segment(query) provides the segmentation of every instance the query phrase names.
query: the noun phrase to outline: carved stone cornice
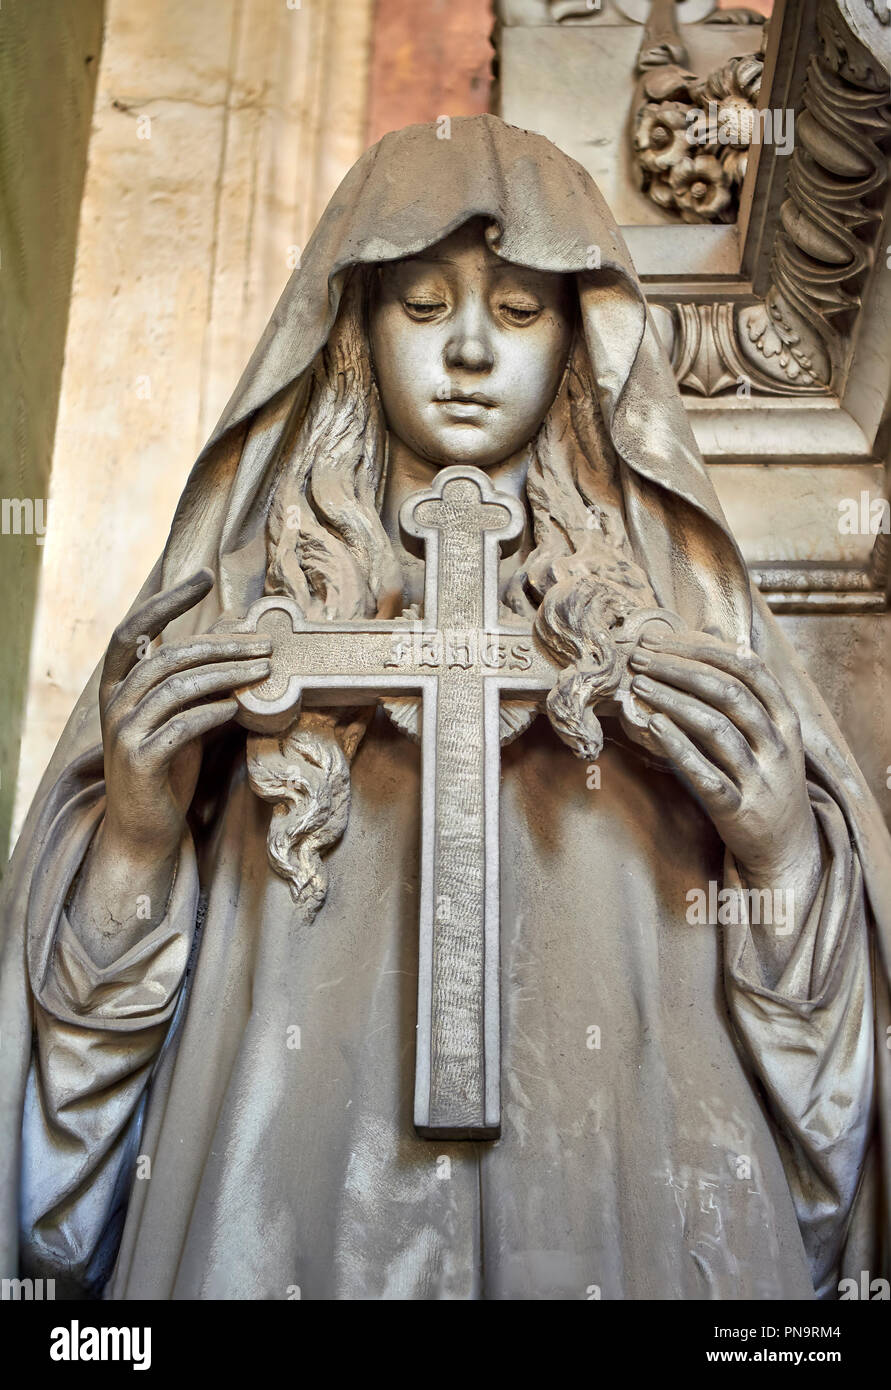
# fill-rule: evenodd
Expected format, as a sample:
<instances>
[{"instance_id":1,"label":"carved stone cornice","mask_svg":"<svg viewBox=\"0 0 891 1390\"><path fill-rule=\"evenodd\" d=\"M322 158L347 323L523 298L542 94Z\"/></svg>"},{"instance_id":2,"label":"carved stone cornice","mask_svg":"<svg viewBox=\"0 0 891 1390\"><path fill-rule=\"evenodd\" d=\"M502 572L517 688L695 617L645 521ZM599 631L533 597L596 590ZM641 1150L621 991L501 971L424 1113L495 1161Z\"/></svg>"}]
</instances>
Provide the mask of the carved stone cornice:
<instances>
[{"instance_id":1,"label":"carved stone cornice","mask_svg":"<svg viewBox=\"0 0 891 1390\"><path fill-rule=\"evenodd\" d=\"M673 333L672 362L681 392L711 397L731 391L740 396L797 396L829 393L829 385L820 385L817 375L823 359L792 322L772 320L762 333L762 348L769 362L774 359L775 376L744 342L740 322L745 314L761 312L765 306L761 303L741 309L737 301L679 303L671 306Z\"/></svg>"},{"instance_id":2,"label":"carved stone cornice","mask_svg":"<svg viewBox=\"0 0 891 1390\"><path fill-rule=\"evenodd\" d=\"M881 228L881 212L877 196L887 179L886 143L891 132L888 73L851 31L831 0L820 0L816 17L820 48L811 58L796 120L796 135L771 265L771 284L762 302L739 310L738 342L743 356L782 393L838 392L850 358L851 335L865 275L874 259Z\"/></svg>"},{"instance_id":3,"label":"carved stone cornice","mask_svg":"<svg viewBox=\"0 0 891 1390\"><path fill-rule=\"evenodd\" d=\"M821 561L776 561L753 564L749 568L752 579L772 611L780 613L879 613L887 611L891 578L889 566L889 536L881 533L876 539L868 564L860 565Z\"/></svg>"},{"instance_id":4,"label":"carved stone cornice","mask_svg":"<svg viewBox=\"0 0 891 1390\"><path fill-rule=\"evenodd\" d=\"M663 228L646 220L626 228L652 303L670 309L678 379L685 392L721 400L741 386L755 398L791 397L843 399L859 327L861 299L881 241L891 127L891 8L888 0L786 0L775 7L767 52L729 60L705 77L689 72L685 41L692 22L716 23L730 12L709 13L709 2L666 0L610 0L625 16L642 25L631 114L634 167L646 194L666 212ZM611 22L593 0L541 0L541 19L558 27ZM506 19L509 0L499 0ZM690 144L694 114L696 143Z\"/></svg>"},{"instance_id":5,"label":"carved stone cornice","mask_svg":"<svg viewBox=\"0 0 891 1390\"><path fill-rule=\"evenodd\" d=\"M750 292L716 302L714 292L699 301L691 285L683 303L672 303L664 290L656 300L672 313L673 365L683 392L715 397L732 391L755 396L841 396L851 358L864 283L880 248L891 121L891 91L885 65L866 47L866 22L857 38L832 0L819 0L815 22L821 48L811 56L795 111L795 142L788 166L770 261L768 288L757 300ZM862 14L882 34L864 0Z\"/></svg>"},{"instance_id":6,"label":"carved stone cornice","mask_svg":"<svg viewBox=\"0 0 891 1390\"><path fill-rule=\"evenodd\" d=\"M887 494L887 325L891 317L891 281L876 264L891 234L882 230L883 210L891 205L886 170L891 136L891 10L886 0L777 0L764 53L748 55L748 61L764 58L758 109L761 141L752 140L738 216L732 225L713 225L735 211L730 203L692 227L678 217L637 216L629 202L625 233L644 282L654 321L686 400L689 421L732 525L740 521L743 552L768 605L778 613L875 614L889 610L890 537L857 531L852 541L838 524L837 504L865 494L873 500ZM553 0L549 12L553 25L616 24L613 5L642 30L643 40L623 34L629 69L639 51L631 117L648 104L680 111L652 141L659 118L653 111L635 156L648 149L652 184L690 151L675 147L675 131L683 138L694 85L708 80L691 74L684 41L693 49L692 27L705 18L662 0L611 0L606 14L589 15L585 1ZM581 46L591 68L592 109L580 100L580 120L597 105L602 60L606 74L610 60L591 40ZM732 48L704 44L697 51L715 56L691 64L702 73ZM519 64L532 61L533 44L519 50ZM523 124L522 100L516 99L511 118ZM548 54L566 53L550 34ZM770 513L760 527L757 496Z\"/></svg>"}]
</instances>

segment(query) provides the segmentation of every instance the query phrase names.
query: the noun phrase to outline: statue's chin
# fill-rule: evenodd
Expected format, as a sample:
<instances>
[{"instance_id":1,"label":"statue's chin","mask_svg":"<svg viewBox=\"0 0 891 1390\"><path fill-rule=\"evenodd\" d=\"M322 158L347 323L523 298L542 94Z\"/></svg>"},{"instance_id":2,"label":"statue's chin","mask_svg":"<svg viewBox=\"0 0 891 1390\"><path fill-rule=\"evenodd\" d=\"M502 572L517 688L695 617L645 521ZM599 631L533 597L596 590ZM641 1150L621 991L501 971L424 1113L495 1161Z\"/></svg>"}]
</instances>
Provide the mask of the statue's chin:
<instances>
[{"instance_id":1,"label":"statue's chin","mask_svg":"<svg viewBox=\"0 0 891 1390\"><path fill-rule=\"evenodd\" d=\"M391 440L397 440L418 459L438 469L456 465L466 465L488 470L508 461L523 452L534 433L521 437L518 431L506 440L492 430L486 430L475 424L450 425L447 429L440 430L400 428L388 419L387 425Z\"/></svg>"},{"instance_id":2,"label":"statue's chin","mask_svg":"<svg viewBox=\"0 0 891 1390\"><path fill-rule=\"evenodd\" d=\"M460 464L472 466L485 470L492 468L510 459L519 450L515 448L505 448L477 438L469 437L469 430L466 435L451 435L447 441L438 441L423 451L421 456L428 462L439 468Z\"/></svg>"}]
</instances>

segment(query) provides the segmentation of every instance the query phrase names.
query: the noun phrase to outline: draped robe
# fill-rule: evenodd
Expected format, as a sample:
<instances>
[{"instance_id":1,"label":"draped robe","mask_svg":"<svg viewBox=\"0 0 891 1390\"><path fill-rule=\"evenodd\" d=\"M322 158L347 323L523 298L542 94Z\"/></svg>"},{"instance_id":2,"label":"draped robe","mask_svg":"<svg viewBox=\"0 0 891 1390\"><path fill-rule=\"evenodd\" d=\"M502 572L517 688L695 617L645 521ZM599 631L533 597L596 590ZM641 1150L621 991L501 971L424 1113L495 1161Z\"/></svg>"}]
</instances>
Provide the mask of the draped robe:
<instances>
[{"instance_id":1,"label":"draped robe","mask_svg":"<svg viewBox=\"0 0 891 1390\"><path fill-rule=\"evenodd\" d=\"M126 1298L834 1298L840 1276L887 1271L888 949L891 855L879 812L822 702L750 586L698 455L619 233L585 173L545 141L485 117L454 122L451 142L420 126L387 137L346 177L183 496L165 553L141 597L210 562L217 589L168 632L205 631L222 610L242 612L263 589L263 522L285 422L300 405L307 366L328 334L348 266L413 252L482 212L500 225L499 253L520 263L577 274L583 323L605 423L621 470L625 528L661 604L763 654L799 711L823 856L823 879L781 978L771 984L761 970L757 926L688 921L689 890L739 886L736 866L703 812L670 772L654 768L611 726L597 785L541 718L503 754L501 846L503 1135L495 1144L419 1140L411 1128L417 979L419 751L379 713L353 762L350 824L329 857L328 899L310 922L265 859L269 808L248 788L240 730L210 740L165 919L121 958L99 969L69 926L65 905L105 806L94 675L49 767L12 863L5 907L3 1092L5 1272L15 1270L17 1232L23 1271L53 1276L63 1290ZM586 276L586 247L599 246L604 273Z\"/></svg>"}]
</instances>

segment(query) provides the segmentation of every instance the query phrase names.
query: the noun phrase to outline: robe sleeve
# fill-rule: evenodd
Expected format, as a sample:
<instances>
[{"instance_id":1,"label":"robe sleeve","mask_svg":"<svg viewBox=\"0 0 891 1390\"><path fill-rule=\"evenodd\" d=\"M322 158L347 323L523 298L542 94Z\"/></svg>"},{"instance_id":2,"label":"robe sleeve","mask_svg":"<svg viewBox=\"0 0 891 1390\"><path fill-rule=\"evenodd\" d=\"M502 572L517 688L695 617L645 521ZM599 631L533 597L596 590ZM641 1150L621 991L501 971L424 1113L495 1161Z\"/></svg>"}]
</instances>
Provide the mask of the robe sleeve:
<instances>
[{"instance_id":1,"label":"robe sleeve","mask_svg":"<svg viewBox=\"0 0 891 1390\"><path fill-rule=\"evenodd\" d=\"M110 1274L120 1237L140 1139L147 1088L177 1008L195 930L199 892L195 852L188 832L183 841L166 917L116 961L101 967L92 960L61 909L54 930L54 940L41 978L31 980L34 1003L34 1046L23 1117L23 1162L22 1237L29 1269L61 1280L63 1289L97 1292Z\"/></svg>"},{"instance_id":2,"label":"robe sleeve","mask_svg":"<svg viewBox=\"0 0 891 1390\"><path fill-rule=\"evenodd\" d=\"M867 914L861 867L840 808L821 788L809 783L810 798L824 842L823 875L809 913L800 925L792 955L772 988L766 982L757 947L757 934L775 927L749 924L745 910L725 932L725 983L732 1017L779 1127L778 1141L818 1297L837 1296L839 1263L873 1128L874 1026ZM733 857L727 854L724 886L737 888L743 906L746 898Z\"/></svg>"}]
</instances>

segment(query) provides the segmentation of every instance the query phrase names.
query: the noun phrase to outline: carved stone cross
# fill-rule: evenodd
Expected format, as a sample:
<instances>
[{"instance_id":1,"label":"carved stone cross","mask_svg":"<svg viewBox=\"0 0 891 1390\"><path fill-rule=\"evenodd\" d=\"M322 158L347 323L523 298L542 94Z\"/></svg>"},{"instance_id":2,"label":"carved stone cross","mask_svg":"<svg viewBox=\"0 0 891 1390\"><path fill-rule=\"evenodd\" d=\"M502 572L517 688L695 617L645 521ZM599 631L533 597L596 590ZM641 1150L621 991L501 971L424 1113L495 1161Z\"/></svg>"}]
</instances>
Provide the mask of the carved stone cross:
<instances>
[{"instance_id":1,"label":"carved stone cross","mask_svg":"<svg viewBox=\"0 0 891 1390\"><path fill-rule=\"evenodd\" d=\"M272 673L262 684L238 692L241 722L257 732L279 732L296 718L300 702L323 706L360 704L388 696L419 694L422 701L422 778L420 948L414 1125L423 1138L496 1139L500 1132L499 829L500 697L539 697L553 685L559 669L528 626L499 626L498 566L501 544L521 534L525 515L518 499L494 490L483 471L461 466L442 469L431 489L408 498L400 513L401 528L427 546L423 621L307 622L292 599L272 596L255 602L238 631L262 630L273 638Z\"/></svg>"}]
</instances>

